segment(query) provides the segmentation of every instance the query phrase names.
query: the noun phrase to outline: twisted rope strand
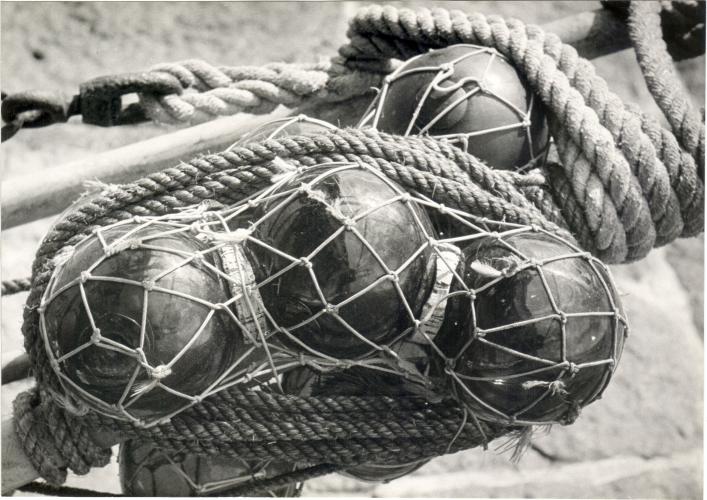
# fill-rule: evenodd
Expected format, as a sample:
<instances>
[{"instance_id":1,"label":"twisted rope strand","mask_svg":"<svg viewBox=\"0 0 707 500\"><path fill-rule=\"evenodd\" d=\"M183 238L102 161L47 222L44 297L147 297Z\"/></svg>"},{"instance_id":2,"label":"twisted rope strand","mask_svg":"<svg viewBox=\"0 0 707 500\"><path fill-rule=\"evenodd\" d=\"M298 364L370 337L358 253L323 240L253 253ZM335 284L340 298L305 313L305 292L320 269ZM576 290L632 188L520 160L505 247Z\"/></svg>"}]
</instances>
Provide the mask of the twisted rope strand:
<instances>
[{"instance_id":1,"label":"twisted rope strand","mask_svg":"<svg viewBox=\"0 0 707 500\"><path fill-rule=\"evenodd\" d=\"M562 126L590 161L615 205L627 235L628 257L630 261L643 255L655 244L660 245L672 240L683 229L676 195L670 188L674 184L650 140L635 124L635 118L608 89L605 82L595 75L592 64L578 57L574 49L561 43L558 37L544 34L537 26L526 26L519 21L505 21L499 17L474 14L468 17L459 11L423 10L416 12L388 7L373 6L360 12L350 23L350 43L339 50L354 66L359 58L408 57L421 47L435 47L459 42L476 43L496 48L517 65ZM376 45L363 41L383 37L404 37L405 44ZM606 121L609 131L602 126L599 117ZM619 256L623 249L617 248L613 250ZM701 214L692 213L692 217L702 218ZM576 181L578 194L582 186ZM569 178L573 180L572 172L568 171Z\"/></svg>"},{"instance_id":2,"label":"twisted rope strand","mask_svg":"<svg viewBox=\"0 0 707 500\"><path fill-rule=\"evenodd\" d=\"M693 157L702 171L704 170L705 144L705 129L703 119L691 104L681 81L674 68L672 59L668 53L666 44L662 37L661 22L661 4L654 2L632 2L629 7L629 16L628 20L629 34L636 51L637 60L650 91L665 116L682 147Z\"/></svg>"},{"instance_id":3,"label":"twisted rope strand","mask_svg":"<svg viewBox=\"0 0 707 500\"><path fill-rule=\"evenodd\" d=\"M164 123L201 123L219 117L243 112L257 114L269 113L279 105L290 107L300 106L306 101L317 99L327 102L340 102L367 93L372 88L380 85L381 76L370 67L363 71L349 71L334 60L313 64L293 64L275 63L257 67L217 67L200 60L190 60L182 62L160 64L151 68L151 72L168 74L176 77L187 91L179 95L156 96L151 94L140 94L140 101L150 119Z\"/></svg>"},{"instance_id":4,"label":"twisted rope strand","mask_svg":"<svg viewBox=\"0 0 707 500\"><path fill-rule=\"evenodd\" d=\"M415 398L355 397L302 398L233 388L219 392L160 425L146 429L94 413L74 417L49 396L63 391L48 359L38 327L40 301L55 266L54 258L80 241L95 228L132 217L167 214L205 200L230 205L270 184L272 178L283 173L282 159L295 168L330 161L367 163L407 189L421 192L437 202L494 220L534 225L573 240L607 262L634 260L681 235L698 234L704 227L704 166L694 153L704 146L704 126L696 143L691 112L678 97L661 96L677 120L670 123L679 138L634 108L624 105L595 72L593 66L555 36L519 21L439 9L419 11L373 6L363 10L350 22L349 43L340 49L340 58L312 65L271 64L264 67L224 68L193 61L155 66L153 72L170 74L187 90L181 96L139 96L152 119L170 122L197 122L240 111L264 113L278 105L299 106L314 99L337 104L365 93L396 65L390 58L405 59L431 48L462 42L494 47L518 68L546 106L560 161L530 175L495 171L455 146L423 137L400 137L369 130L344 129L313 136L290 136L201 157L98 195L68 213L45 238L37 252L23 326L26 346L41 390L23 394L14 401L17 433L36 469L53 484L64 482L67 467L82 475L94 466L104 466L111 452L95 445L87 429L114 430L170 451L255 459L276 459L315 465L261 482L249 482L232 490L239 494L304 479L368 461L413 461L479 445L514 429L482 422L468 423L455 399L432 404ZM655 30L655 17L641 22L634 35L648 44L644 31ZM651 71L666 61L639 55Z\"/></svg>"},{"instance_id":5,"label":"twisted rope strand","mask_svg":"<svg viewBox=\"0 0 707 500\"><path fill-rule=\"evenodd\" d=\"M495 48L515 64L527 78L532 88L566 130L571 138L589 158L605 189L614 203L627 236L627 259L634 259L644 255L652 247L655 238L646 201L642 198L640 188L625 159L614 146L612 136L600 123L594 111L585 104L581 95L571 87L567 78L557 67L554 60L543 52L541 43L528 38L524 31L517 29L511 31L502 19L475 14L467 18L461 13L422 10L417 13L386 7L372 6L363 10L352 21L350 30L363 35L369 34L372 26L375 35L396 36L406 35L429 46L438 46L443 43L452 43L459 40ZM342 55L354 58L362 53L353 41L341 49ZM364 55L382 57L405 57L404 53ZM612 250L621 261L623 249L617 248ZM572 180L572 165L565 165ZM445 40L445 35L452 39Z\"/></svg>"},{"instance_id":6,"label":"twisted rope strand","mask_svg":"<svg viewBox=\"0 0 707 500\"><path fill-rule=\"evenodd\" d=\"M611 133L617 146L630 165L648 201L652 219L656 230L656 247L674 240L681 232L683 225L676 193L671 189L669 174L649 137L642 132L640 118L628 110L619 97L610 91L605 81L596 74L594 66L588 61L578 56L575 49L565 44L555 34L548 34L536 26L518 26L519 21L509 20L509 26L516 25L518 29L525 29L529 36L543 44L543 50L557 62L559 68L583 97L588 105L596 112L602 123Z\"/></svg>"}]
</instances>

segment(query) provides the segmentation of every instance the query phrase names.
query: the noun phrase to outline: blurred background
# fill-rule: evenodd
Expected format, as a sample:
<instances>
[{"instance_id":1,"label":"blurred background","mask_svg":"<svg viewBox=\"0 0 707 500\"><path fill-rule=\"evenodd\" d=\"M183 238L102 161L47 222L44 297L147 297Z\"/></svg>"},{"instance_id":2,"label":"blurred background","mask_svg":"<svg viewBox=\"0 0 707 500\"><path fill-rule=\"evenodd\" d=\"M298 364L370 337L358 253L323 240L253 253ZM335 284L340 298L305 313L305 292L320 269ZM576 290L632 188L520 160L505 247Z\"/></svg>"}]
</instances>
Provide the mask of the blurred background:
<instances>
[{"instance_id":1,"label":"blurred background","mask_svg":"<svg viewBox=\"0 0 707 500\"><path fill-rule=\"evenodd\" d=\"M616 377L601 401L587 408L573 427L554 427L550 433L537 433L532 445L518 465L510 462L510 454L495 450L501 443L492 443L488 451L470 450L436 459L410 475L387 484L366 483L335 475L309 481L303 490L306 496L583 497L703 498L703 307L704 241L701 237L680 241L654 251L643 261L613 268L632 328ZM345 39L347 21L364 2L173 2L2 2L1 6L1 75L3 92L39 89L76 93L81 82L100 75L144 70L158 63L199 57L217 65L258 65L270 62L311 62L333 56ZM22 132L1 147L2 179L35 171L40 183L42 170L171 131L170 127L148 124L124 128L101 129L75 122ZM406 2L405 7L443 7L519 18L527 23L543 24L575 13L600 8L599 2ZM638 103L645 112L661 116L647 91L631 50L596 59L597 71L623 100ZM2 232L2 279L28 276L36 247L54 219L49 218ZM22 352L21 319L26 294L2 298L2 363ZM676 65L696 105L704 106L704 56ZM82 478L72 476L68 484L105 491L120 492L115 462ZM11 397L3 386L2 414L11 413Z\"/></svg>"}]
</instances>

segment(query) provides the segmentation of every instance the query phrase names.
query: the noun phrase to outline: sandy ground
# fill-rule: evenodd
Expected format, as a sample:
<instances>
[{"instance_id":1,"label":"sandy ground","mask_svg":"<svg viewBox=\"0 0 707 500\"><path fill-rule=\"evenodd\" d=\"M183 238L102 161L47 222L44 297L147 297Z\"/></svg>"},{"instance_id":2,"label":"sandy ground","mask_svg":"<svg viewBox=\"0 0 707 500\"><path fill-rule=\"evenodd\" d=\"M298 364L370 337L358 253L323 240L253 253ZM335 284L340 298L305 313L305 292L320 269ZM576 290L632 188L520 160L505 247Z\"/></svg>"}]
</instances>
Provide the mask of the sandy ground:
<instances>
[{"instance_id":1,"label":"sandy ground","mask_svg":"<svg viewBox=\"0 0 707 500\"><path fill-rule=\"evenodd\" d=\"M704 238L680 241L652 253L646 261L615 269L634 327L617 378L601 403L589 408L575 426L554 430L550 435L537 437L534 447L519 465L510 464L506 455L475 450L436 459L412 475L386 485L367 484L339 476L318 479L305 486L307 495L414 496L636 497L701 498L702 492L703 274ZM347 20L363 2L303 3L288 2L184 3L4 2L0 3L2 59L0 65L3 92L42 89L75 93L79 83L98 75L142 70L160 62L200 57L216 64L241 65L283 61L313 61L332 56L344 40ZM167 127L149 124L129 128L99 129L72 122L64 125L21 133L1 148L3 178L42 170L169 131ZM527 22L540 24L599 6L594 2L408 2L413 6L439 6L519 17ZM638 103L647 113L660 114L645 88L633 56L629 51L596 60L597 70L621 98ZM2 232L2 279L24 277L29 271L36 246L52 222L51 218ZM2 298L2 360L7 361L21 350L21 312L25 295ZM678 65L696 104L704 107L704 56ZM109 491L119 491L115 464L82 478L72 478L72 484ZM3 411L8 411L8 393L3 389Z\"/></svg>"}]
</instances>

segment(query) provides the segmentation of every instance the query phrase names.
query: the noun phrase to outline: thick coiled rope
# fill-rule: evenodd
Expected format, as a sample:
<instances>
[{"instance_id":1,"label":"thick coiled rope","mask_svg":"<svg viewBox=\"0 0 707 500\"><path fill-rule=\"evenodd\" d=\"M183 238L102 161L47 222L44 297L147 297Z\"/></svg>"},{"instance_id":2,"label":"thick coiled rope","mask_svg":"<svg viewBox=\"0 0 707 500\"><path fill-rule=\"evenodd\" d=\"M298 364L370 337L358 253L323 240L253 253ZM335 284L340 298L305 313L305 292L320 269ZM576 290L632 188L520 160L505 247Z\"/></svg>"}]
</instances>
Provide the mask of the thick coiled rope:
<instances>
[{"instance_id":1,"label":"thick coiled rope","mask_svg":"<svg viewBox=\"0 0 707 500\"><path fill-rule=\"evenodd\" d=\"M579 57L574 49L536 26L526 25L519 21L478 14L466 15L460 11L432 10L413 11L388 7L372 6L359 12L352 21L349 33L350 43L339 50L354 68L359 59L392 58L406 59L428 48L458 43L470 43L493 47L509 59L524 76L545 105L551 119L551 125L562 163L565 167L576 197L589 213L594 207L605 207L603 197L609 197L617 216L610 210L607 217L595 216L597 226L589 228L596 234L610 235L607 248L599 248L601 257L610 260L633 260L643 257L653 246L665 244L684 232L684 220L695 218L695 213L683 214L672 185L683 181L679 178L671 178L652 141L642 130L641 121L654 122L650 117L642 116L640 121L608 88L606 82L597 76L591 63ZM685 169L696 173L695 165L688 163Z\"/></svg>"},{"instance_id":2,"label":"thick coiled rope","mask_svg":"<svg viewBox=\"0 0 707 500\"><path fill-rule=\"evenodd\" d=\"M649 89L669 123L680 144L694 159L703 171L705 152L705 128L703 118L691 104L681 81L675 72L665 41L661 38L661 4L654 2L632 2L629 8L629 34L636 51L637 59Z\"/></svg>"},{"instance_id":3,"label":"thick coiled rope","mask_svg":"<svg viewBox=\"0 0 707 500\"><path fill-rule=\"evenodd\" d=\"M159 64L151 68L152 72L169 74L176 77L188 92L161 96L150 94L141 94L141 103L152 120L165 123L182 123L193 124L205 122L217 117L241 113L265 114L272 111L279 105L296 107L313 98L328 102L339 102L361 95L380 85L382 75L365 70L351 72L333 60L315 64L297 64L275 63L259 67L216 67L199 60L189 60L184 62Z\"/></svg>"},{"instance_id":4,"label":"thick coiled rope","mask_svg":"<svg viewBox=\"0 0 707 500\"><path fill-rule=\"evenodd\" d=\"M348 43L334 62L304 67L280 65L234 70L191 62L156 67L154 71L170 73L195 92L162 97L141 96L141 101L153 118L171 122L199 121L235 111L267 112L279 103L297 107L312 98L337 103L364 94L395 66L389 59L404 59L428 49L456 43L473 43L495 48L518 67L545 105L557 148L557 160L528 175L494 171L469 154L429 138L391 136L371 130L342 129L315 136L296 136L270 140L199 158L89 198L65 216L43 240L33 265L32 286L25 311L23 333L41 391L17 399L15 409L18 434L36 468L49 482L62 483L67 466L80 474L104 463L108 452L93 444L86 429L99 428L146 441L170 451L252 458L273 458L312 465L271 481L278 485L288 478L298 480L369 461L412 461L479 445L513 429L468 420L455 400L432 403L412 398L355 397L307 398L230 390L221 392L156 427L144 429L92 413L74 416L50 367L39 332L37 307L54 268L54 258L69 250L94 228L136 216L167 214L197 203L231 204L263 188L289 164L295 167L329 161L366 162L410 190L422 192L436 201L491 219L535 225L574 241L609 263L639 259L655 246L702 231L704 198L703 173L683 144L657 122L621 102L590 65L556 37L521 22L441 10L417 12L374 6L361 11L351 22ZM252 491L252 484L237 488L238 493Z\"/></svg>"},{"instance_id":5,"label":"thick coiled rope","mask_svg":"<svg viewBox=\"0 0 707 500\"><path fill-rule=\"evenodd\" d=\"M590 62L579 57L574 49L540 28L517 21L441 9L415 11L390 7L372 6L359 12L351 22L349 33L350 43L340 49L340 58L304 69L290 65L275 65L262 68L215 68L203 62L193 61L156 67L154 71L165 71L202 93L165 96L158 98L145 97L148 115L163 121L183 120L187 115L206 120L225 112L243 111L243 107L231 109L226 101L220 102L219 93L241 85L252 86L256 78L274 88L273 92L298 98L271 99L248 109L254 113L262 103L268 112L279 103L294 106L304 99L342 101L366 92L372 86L380 84L381 72L393 67L390 58L405 59L431 48L457 43L473 43L495 48L517 66L546 105L561 160L572 188L573 203L582 207L588 229L593 235L596 254L608 262L642 259L652 247L664 245L679 236L692 236L702 230L699 204L693 201L703 199L703 164L694 165L695 157L680 154L681 149L674 136L660 127L655 119L631 111L608 87ZM210 111L196 107L198 98L210 102ZM645 130L661 130L659 135Z\"/></svg>"}]
</instances>

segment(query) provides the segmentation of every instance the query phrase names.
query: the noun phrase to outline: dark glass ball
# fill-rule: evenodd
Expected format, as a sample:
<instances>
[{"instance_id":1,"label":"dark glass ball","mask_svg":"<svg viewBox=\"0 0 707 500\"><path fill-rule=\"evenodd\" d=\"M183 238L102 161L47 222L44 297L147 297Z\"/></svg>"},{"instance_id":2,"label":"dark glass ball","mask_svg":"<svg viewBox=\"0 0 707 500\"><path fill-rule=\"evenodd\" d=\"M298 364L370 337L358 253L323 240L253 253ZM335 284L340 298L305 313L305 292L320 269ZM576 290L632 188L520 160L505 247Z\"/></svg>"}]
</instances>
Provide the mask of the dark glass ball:
<instances>
[{"instance_id":1,"label":"dark glass ball","mask_svg":"<svg viewBox=\"0 0 707 500\"><path fill-rule=\"evenodd\" d=\"M335 126L321 120L313 119L303 115L281 118L264 124L244 135L229 148L244 146L251 143L294 135L313 135L320 134L327 131L336 129Z\"/></svg>"},{"instance_id":2,"label":"dark glass ball","mask_svg":"<svg viewBox=\"0 0 707 500\"><path fill-rule=\"evenodd\" d=\"M459 377L458 393L480 418L505 423L571 423L582 408L596 399L606 387L623 347L625 328L619 295L611 284L607 269L598 260L576 255L576 251L560 240L540 232L529 231L501 238L486 237L473 242L464 248L458 272L475 296L459 295L448 300L444 322L434 341L449 359L453 360L453 370ZM459 281L454 281L451 291L464 290ZM532 260L540 262L539 266L524 267ZM441 362L435 371L439 374L445 369ZM493 271L506 273L503 277Z\"/></svg>"},{"instance_id":3,"label":"dark glass ball","mask_svg":"<svg viewBox=\"0 0 707 500\"><path fill-rule=\"evenodd\" d=\"M370 396L377 395L395 397L410 395L408 383L401 377L397 375L360 367L354 367L343 371L324 374L303 366L283 374L282 386L285 393L306 397L313 396L331 396L335 395L358 396ZM430 460L420 460L399 464L377 463L368 463L345 469L342 474L364 481L377 482L387 482L404 476L418 469ZM419 346L409 346L405 348L417 359L419 355Z\"/></svg>"},{"instance_id":4,"label":"dark glass ball","mask_svg":"<svg viewBox=\"0 0 707 500\"><path fill-rule=\"evenodd\" d=\"M342 358L350 358L370 352L373 347L353 332L374 343L386 343L412 326L411 313L417 317L431 289L434 279L434 255L427 243L433 231L427 215L411 202L392 201L399 193L373 173L354 165L340 170L326 165L307 170L280 188L274 195L295 190L304 183L311 183L310 192L296 191L263 204L255 211L252 237L290 256L286 258L250 240L245 246L258 283L265 283L259 288L264 304L276 324L286 329L303 344L317 352ZM290 347L302 348L283 333L276 336ZM401 268L409 259L411 263L398 273L396 283L388 272ZM425 247L414 259L415 251ZM283 271L276 279L269 278Z\"/></svg>"},{"instance_id":5,"label":"dark glass ball","mask_svg":"<svg viewBox=\"0 0 707 500\"><path fill-rule=\"evenodd\" d=\"M59 363L58 368L74 385L72 392L94 407L119 411L118 405L121 401L127 412L134 417L149 420L168 415L189 403L188 399L165 390L161 385L189 396L198 396L238 359L244 345L243 335L228 313L191 299L164 291L175 291L215 304L226 302L230 296L225 280L197 260L184 264L186 256L209 248L188 232L163 234L175 227L157 222L145 226L134 223L127 223L101 230L101 236L108 247L130 231L136 231L128 237L133 241L141 240L156 248L133 248L129 246L109 255L96 235L91 236L78 245L68 260L57 266L47 297L54 295L43 312L43 327L49 347ZM211 313L211 318L188 348L162 377L157 386L151 369L168 365L188 345ZM203 255L203 260L219 268L221 260L214 251ZM88 309L84 304L80 283L70 284L87 272L91 273L83 284ZM92 317L101 339L92 344L92 337L95 341ZM140 346L144 354L141 365Z\"/></svg>"},{"instance_id":6,"label":"dark glass ball","mask_svg":"<svg viewBox=\"0 0 707 500\"><path fill-rule=\"evenodd\" d=\"M380 116L373 126L379 130L396 134L425 134L438 137L476 132L459 145L492 167L502 169L516 169L524 166L543 151L548 142L548 129L541 101L532 92L525 80L505 58L493 49L461 44L427 52L406 62L391 76L387 91L376 106ZM507 127L525 122L529 110L527 126Z\"/></svg>"},{"instance_id":7,"label":"dark glass ball","mask_svg":"<svg viewBox=\"0 0 707 500\"><path fill-rule=\"evenodd\" d=\"M238 486L237 482L228 481L242 477L247 481L254 477L270 477L295 470L293 466L281 462L267 461L250 461L225 457L169 453L153 446L135 441L127 441L120 445L119 458L119 471L121 488L124 495L136 497L173 497L196 496L219 492ZM261 496L296 497L300 494L300 485L293 484L272 490L259 492Z\"/></svg>"}]
</instances>

